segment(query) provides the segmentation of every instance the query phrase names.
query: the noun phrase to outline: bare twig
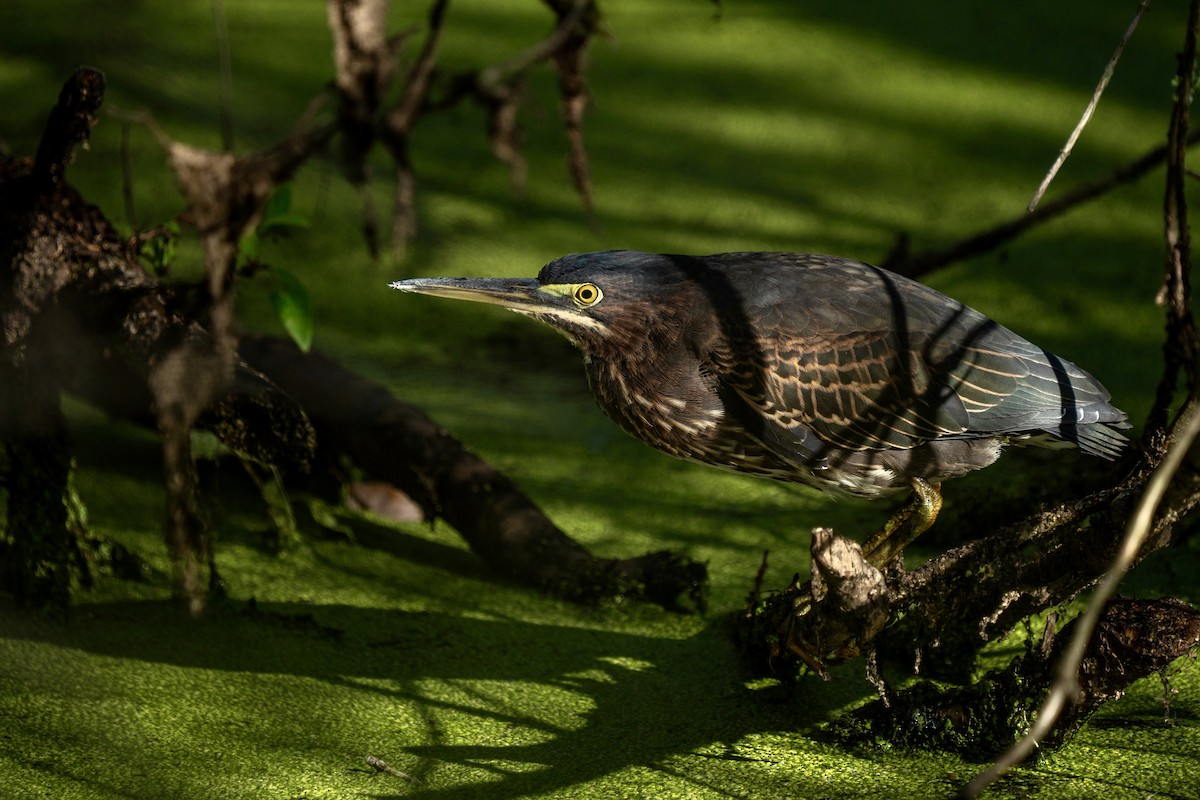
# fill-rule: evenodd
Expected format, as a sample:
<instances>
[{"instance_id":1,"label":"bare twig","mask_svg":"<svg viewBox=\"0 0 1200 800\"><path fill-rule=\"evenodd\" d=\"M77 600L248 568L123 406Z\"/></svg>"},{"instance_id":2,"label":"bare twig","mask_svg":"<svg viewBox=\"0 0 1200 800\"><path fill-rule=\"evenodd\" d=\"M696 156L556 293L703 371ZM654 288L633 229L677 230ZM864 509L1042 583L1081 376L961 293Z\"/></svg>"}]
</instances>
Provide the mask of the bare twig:
<instances>
[{"instance_id":1,"label":"bare twig","mask_svg":"<svg viewBox=\"0 0 1200 800\"><path fill-rule=\"evenodd\" d=\"M1117 587L1137 558L1153 528L1155 514L1172 479L1200 431L1200 411L1194 401L1189 406L1180 422L1182 427L1163 460L1149 481L1136 510L1129 522L1119 553L1092 597L1084 614L1076 626L1069 646L1057 666L1055 679L1034 724L1029 732L1009 749L990 767L965 786L959 796L965 798L975 798L991 783L1007 771L1027 758L1051 730L1063 709L1077 697L1079 686L1077 676L1079 667L1101 614Z\"/></svg>"},{"instance_id":2,"label":"bare twig","mask_svg":"<svg viewBox=\"0 0 1200 800\"><path fill-rule=\"evenodd\" d=\"M393 252L397 261L403 261L408 245L416 235L417 225L415 202L415 190L416 180L409 152L409 137L424 107L434 71L438 46L444 22L448 0L436 0L430 10L427 34L420 53L406 74L404 94L397 106L384 119L382 139L393 159L396 185L394 190L393 209Z\"/></svg>"},{"instance_id":3,"label":"bare twig","mask_svg":"<svg viewBox=\"0 0 1200 800\"><path fill-rule=\"evenodd\" d=\"M1191 310L1190 263L1190 233L1187 216L1186 181L1186 141L1188 137L1190 107L1195 86L1196 43L1197 29L1200 25L1200 4L1193 0L1190 5L1187 33L1178 64L1175 89L1176 94L1169 125L1164 219L1167 250L1165 276L1159 300L1166 306L1166 338L1163 346L1165 367L1146 426L1144 440L1151 450L1160 449L1164 444L1161 433L1166 427L1169 407L1174 397L1180 371L1185 372L1189 396L1197 390L1197 358L1200 353L1200 344Z\"/></svg>"},{"instance_id":4,"label":"bare twig","mask_svg":"<svg viewBox=\"0 0 1200 800\"><path fill-rule=\"evenodd\" d=\"M1071 153L1076 142L1091 118L1103 93L1112 77L1117 63L1127 43L1137 27L1149 4L1149 0L1142 0L1135 15L1105 68L1103 73L1082 116L1059 155L1039 186L1027 208L1030 213L1036 208L1045 192L1056 175Z\"/></svg>"},{"instance_id":5,"label":"bare twig","mask_svg":"<svg viewBox=\"0 0 1200 800\"><path fill-rule=\"evenodd\" d=\"M1107 175L1091 183L1080 186L1030 212L1022 213L1017 217L942 248L932 249L910 255L904 248L897 249L884 260L882 266L910 277L918 277L955 262L988 252L1016 238L1027 231L1084 203L1097 198L1120 186L1133 182L1160 165L1168 157L1168 145L1163 145L1128 163L1117 168ZM1200 140L1200 131L1187 135L1186 144L1191 145Z\"/></svg>"},{"instance_id":6,"label":"bare twig","mask_svg":"<svg viewBox=\"0 0 1200 800\"><path fill-rule=\"evenodd\" d=\"M1192 97L1197 34L1200 29L1200 0L1191 0L1183 50L1179 58L1176 91L1168 135L1166 190L1164 212L1167 249L1167 272L1164 286L1168 311L1164 349L1166 366L1148 429L1165 420L1166 409L1174 395L1178 372L1182 365L1187 371L1189 398L1173 427L1174 434L1149 433L1157 447L1149 452L1151 458L1163 451L1161 462L1150 477L1135 512L1129 519L1119 552L1100 583L1057 666L1053 683L1031 730L961 791L960 798L975 798L996 779L1029 756L1052 729L1066 705L1075 702L1079 693L1078 671L1102 611L1119 584L1138 557L1154 529L1155 515L1174 477L1200 431L1200 411L1196 395L1196 332L1190 310L1190 242L1185 191L1188 116Z\"/></svg>"},{"instance_id":7,"label":"bare twig","mask_svg":"<svg viewBox=\"0 0 1200 800\"><path fill-rule=\"evenodd\" d=\"M138 223L136 219L132 177L132 167L129 143L130 135L130 126L128 122L124 122L121 126L120 148L119 152L122 175L122 195L127 222L136 236L138 232Z\"/></svg>"},{"instance_id":8,"label":"bare twig","mask_svg":"<svg viewBox=\"0 0 1200 800\"><path fill-rule=\"evenodd\" d=\"M398 102L379 118L379 106L395 69L395 50L409 34L383 39L386 0L329 0L329 17L335 40L334 57L343 104L340 116L346 165L352 181L361 184L367 180L365 154L377 140L392 158L395 184L393 192L392 241L394 259L401 262L417 233L416 194L417 178L410 154L410 136L425 113L452 107L470 97L488 111L489 141L493 154L510 167L514 192L523 190L526 166L521 151L521 131L516 117L526 72L535 65L552 60L558 69L562 114L568 137L568 162L571 178L590 214L592 205L582 121L588 95L584 74L586 45L600 26L594 0L545 0L558 18L549 36L514 56L480 70L453 74L436 82L444 88L439 97L430 98L438 72L438 52L449 4L448 0L432 0L421 49L401 78ZM375 226L368 196L364 192L366 236L374 254Z\"/></svg>"},{"instance_id":9,"label":"bare twig","mask_svg":"<svg viewBox=\"0 0 1200 800\"><path fill-rule=\"evenodd\" d=\"M476 81L478 87L485 90L493 89L511 81L513 77L550 58L566 44L572 33L580 23L590 4L589 0L576 0L565 15L561 17L555 28L548 37L510 58L487 67L479 72Z\"/></svg>"},{"instance_id":10,"label":"bare twig","mask_svg":"<svg viewBox=\"0 0 1200 800\"><path fill-rule=\"evenodd\" d=\"M444 23L448 0L437 0L430 10L428 28L421 52L410 67L405 77L405 87L403 99L388 115L387 128L407 134L411 131L427 95L436 62L437 51Z\"/></svg>"},{"instance_id":11,"label":"bare twig","mask_svg":"<svg viewBox=\"0 0 1200 800\"><path fill-rule=\"evenodd\" d=\"M521 193L524 189L527 167L522 151L522 134L518 121L517 107L523 92L525 73L534 66L551 58L568 47L592 6L589 0L576 0L564 14L560 14L558 22L549 36L513 57L479 71L473 79L473 94L489 111L489 142L494 155L510 167L511 181L514 192Z\"/></svg>"},{"instance_id":12,"label":"bare twig","mask_svg":"<svg viewBox=\"0 0 1200 800\"><path fill-rule=\"evenodd\" d=\"M559 73L560 108L569 143L568 166L573 183L582 200L586 212L595 224L589 164L583 136L583 116L588 103L587 83L584 74L587 46L597 23L597 13L594 0L577 0L569 6L562 0L546 0L556 12L567 34L565 41L554 51L553 57ZM566 23L577 13L582 14L585 10L589 14L567 29Z\"/></svg>"}]
</instances>

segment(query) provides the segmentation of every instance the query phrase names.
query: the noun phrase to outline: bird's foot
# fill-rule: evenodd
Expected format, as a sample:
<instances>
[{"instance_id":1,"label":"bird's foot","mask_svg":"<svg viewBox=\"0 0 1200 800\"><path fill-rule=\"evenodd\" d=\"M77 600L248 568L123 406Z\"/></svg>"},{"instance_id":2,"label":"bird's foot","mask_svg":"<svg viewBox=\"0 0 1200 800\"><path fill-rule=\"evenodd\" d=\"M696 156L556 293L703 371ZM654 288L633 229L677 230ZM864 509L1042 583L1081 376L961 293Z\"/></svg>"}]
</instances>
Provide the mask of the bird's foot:
<instances>
[{"instance_id":1,"label":"bird's foot","mask_svg":"<svg viewBox=\"0 0 1200 800\"><path fill-rule=\"evenodd\" d=\"M883 572L866 562L858 544L824 527L813 529L812 558L812 580L802 583L797 574L788 587L778 594L763 599L757 589L751 593L744 621L751 631L748 638L754 643L767 642L769 661L782 657L795 659L828 680L827 664L836 664L861 654L886 623L888 608L888 589Z\"/></svg>"},{"instance_id":2,"label":"bird's foot","mask_svg":"<svg viewBox=\"0 0 1200 800\"><path fill-rule=\"evenodd\" d=\"M870 537L863 547L863 555L869 563L877 568L882 569L903 552L904 548L932 525L940 512L942 501L939 485L920 478L914 478L911 482L913 493L907 503L884 524L882 528Z\"/></svg>"},{"instance_id":3,"label":"bird's foot","mask_svg":"<svg viewBox=\"0 0 1200 800\"><path fill-rule=\"evenodd\" d=\"M768 663L781 657L794 659L828 680L827 665L873 652L871 642L888 621L890 580L885 568L899 557L905 547L934 523L942 504L938 486L917 478L913 483L913 496L863 547L824 528L813 529L812 558L812 580L801 583L798 574L783 592L764 597L761 585L766 566L765 555L743 616L744 641L756 648L766 642ZM876 674L872 679L883 695L887 691Z\"/></svg>"}]
</instances>

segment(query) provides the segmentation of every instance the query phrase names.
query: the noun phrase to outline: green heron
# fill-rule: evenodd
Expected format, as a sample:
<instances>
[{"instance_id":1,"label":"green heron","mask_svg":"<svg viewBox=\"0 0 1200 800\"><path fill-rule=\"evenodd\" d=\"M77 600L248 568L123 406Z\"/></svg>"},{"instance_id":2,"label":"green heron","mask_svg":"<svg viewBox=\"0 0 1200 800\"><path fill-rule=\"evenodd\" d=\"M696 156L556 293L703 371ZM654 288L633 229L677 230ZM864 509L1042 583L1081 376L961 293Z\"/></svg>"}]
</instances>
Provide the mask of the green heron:
<instances>
[{"instance_id":1,"label":"green heron","mask_svg":"<svg viewBox=\"0 0 1200 800\"><path fill-rule=\"evenodd\" d=\"M1110 403L1110 393L1089 373L1035 345L969 307L915 281L868 264L826 255L782 253L729 253L701 257L611 251L563 256L544 267L536 279L425 278L394 282L392 289L494 304L540 320L564 334L582 351L591 388L600 407L628 433L671 455L745 473L809 485L833 494L874 498L914 489L902 536L888 527L863 547L869 562L881 567L933 521L940 507L939 483L994 463L1007 443L1070 446L1112 461L1129 443L1117 429L1129 427L1124 413Z\"/></svg>"}]
</instances>

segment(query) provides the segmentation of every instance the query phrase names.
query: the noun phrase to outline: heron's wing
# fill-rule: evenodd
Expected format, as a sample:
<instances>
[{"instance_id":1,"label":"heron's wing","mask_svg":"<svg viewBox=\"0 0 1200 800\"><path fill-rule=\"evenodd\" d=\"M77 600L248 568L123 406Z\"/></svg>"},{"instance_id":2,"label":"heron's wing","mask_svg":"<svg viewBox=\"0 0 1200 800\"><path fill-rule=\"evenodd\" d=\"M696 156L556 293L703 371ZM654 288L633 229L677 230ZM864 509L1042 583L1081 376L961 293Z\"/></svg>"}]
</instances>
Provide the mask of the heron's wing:
<instances>
[{"instance_id":1,"label":"heron's wing","mask_svg":"<svg viewBox=\"0 0 1200 800\"><path fill-rule=\"evenodd\" d=\"M1106 389L1080 368L1049 353L974 310L923 285L869 265L828 256L773 254L733 254L723 257L725 283L718 289L722 337L709 348L713 370L743 402L742 417L757 416L766 443L795 441L806 454L830 447L855 450L908 449L937 438L1027 434L1045 431L1106 458L1119 451L1123 438L1107 426L1124 427L1126 415L1111 405Z\"/></svg>"},{"instance_id":2,"label":"heron's wing","mask_svg":"<svg viewBox=\"0 0 1200 800\"><path fill-rule=\"evenodd\" d=\"M855 450L908 449L937 438L1025 435L1043 431L1103 458L1118 458L1128 441L1114 429L1128 427L1124 414L1109 403L1106 390L1073 364L1049 354L999 326L975 339L935 341L917 335L900 348L892 332L880 332L805 340L803 344L760 354L760 369L725 373L723 379L745 407L737 412L742 418L756 414L763 442L781 456L810 465L819 464L828 448Z\"/></svg>"},{"instance_id":3,"label":"heron's wing","mask_svg":"<svg viewBox=\"0 0 1200 800\"><path fill-rule=\"evenodd\" d=\"M1021 373L1018 362L1005 372L997 371L985 387L960 379L955 370L928 363L922 342L901 343L893 332L875 331L834 336L797 338L762 346L752 359L738 362L757 364L755 369L719 369L724 379L753 412L763 417L768 436L779 440L783 431L800 440L804 451L816 453L823 446L853 450L876 449L908 449L928 440L965 433L970 425L967 403L980 410L1012 392ZM979 371L960 359L960 371L969 374Z\"/></svg>"}]
</instances>

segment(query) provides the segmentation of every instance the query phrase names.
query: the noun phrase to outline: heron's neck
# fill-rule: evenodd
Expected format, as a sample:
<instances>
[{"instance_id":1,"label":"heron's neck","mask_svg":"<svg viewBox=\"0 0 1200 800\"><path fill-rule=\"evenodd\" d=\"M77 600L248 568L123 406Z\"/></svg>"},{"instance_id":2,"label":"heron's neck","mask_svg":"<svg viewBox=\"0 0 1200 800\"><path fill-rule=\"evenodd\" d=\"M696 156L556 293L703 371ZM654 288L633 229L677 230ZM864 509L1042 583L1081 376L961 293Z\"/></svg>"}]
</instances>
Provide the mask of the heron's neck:
<instances>
[{"instance_id":1,"label":"heron's neck","mask_svg":"<svg viewBox=\"0 0 1200 800\"><path fill-rule=\"evenodd\" d=\"M653 332L653 339L629 342L619 348L607 347L604 355L584 353L589 382L598 405L626 431L664 450L663 440L668 432L695 434L715 424L721 412L719 403L700 372L698 360L683 346L680 330L664 327Z\"/></svg>"}]
</instances>

